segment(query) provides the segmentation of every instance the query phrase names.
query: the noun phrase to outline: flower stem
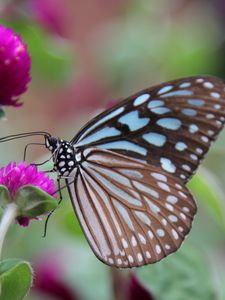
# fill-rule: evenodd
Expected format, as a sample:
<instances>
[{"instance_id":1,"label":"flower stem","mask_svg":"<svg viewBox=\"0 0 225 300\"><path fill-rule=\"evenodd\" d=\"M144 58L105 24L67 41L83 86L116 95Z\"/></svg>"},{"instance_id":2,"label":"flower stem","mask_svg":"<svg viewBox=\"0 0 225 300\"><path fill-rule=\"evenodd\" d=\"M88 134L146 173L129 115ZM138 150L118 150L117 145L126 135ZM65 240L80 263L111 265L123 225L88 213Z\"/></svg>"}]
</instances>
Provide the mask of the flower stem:
<instances>
[{"instance_id":1,"label":"flower stem","mask_svg":"<svg viewBox=\"0 0 225 300\"><path fill-rule=\"evenodd\" d=\"M3 215L0 224L0 258L1 260L2 249L4 240L7 232L12 222L14 222L17 215L18 206L14 203L9 203L5 208L3 212Z\"/></svg>"}]
</instances>

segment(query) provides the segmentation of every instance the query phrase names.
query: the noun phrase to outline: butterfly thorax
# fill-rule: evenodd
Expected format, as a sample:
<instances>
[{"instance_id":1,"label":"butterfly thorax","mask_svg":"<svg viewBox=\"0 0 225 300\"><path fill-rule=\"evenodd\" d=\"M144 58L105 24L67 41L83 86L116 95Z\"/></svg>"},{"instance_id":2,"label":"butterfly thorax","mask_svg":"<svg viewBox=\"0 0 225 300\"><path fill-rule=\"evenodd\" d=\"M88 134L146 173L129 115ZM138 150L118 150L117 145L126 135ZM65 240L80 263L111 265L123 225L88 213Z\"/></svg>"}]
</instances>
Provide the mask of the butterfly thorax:
<instances>
[{"instance_id":1,"label":"butterfly thorax","mask_svg":"<svg viewBox=\"0 0 225 300\"><path fill-rule=\"evenodd\" d=\"M51 151L54 165L54 170L61 176L68 176L76 166L75 161L75 150L73 146L67 141L51 136L46 136L45 139L45 145L48 150Z\"/></svg>"}]
</instances>

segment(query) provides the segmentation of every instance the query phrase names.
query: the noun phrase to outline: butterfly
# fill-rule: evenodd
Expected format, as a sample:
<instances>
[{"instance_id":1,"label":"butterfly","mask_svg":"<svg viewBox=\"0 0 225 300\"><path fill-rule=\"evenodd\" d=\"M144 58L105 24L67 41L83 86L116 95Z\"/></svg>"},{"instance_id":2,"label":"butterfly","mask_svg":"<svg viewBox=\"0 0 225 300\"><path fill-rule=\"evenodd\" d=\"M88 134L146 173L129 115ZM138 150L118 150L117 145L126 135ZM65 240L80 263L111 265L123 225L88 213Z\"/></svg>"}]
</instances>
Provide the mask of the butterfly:
<instances>
[{"instance_id":1,"label":"butterfly","mask_svg":"<svg viewBox=\"0 0 225 300\"><path fill-rule=\"evenodd\" d=\"M163 83L146 89L122 101L112 108L105 111L86 124L70 142L45 134L45 145L52 154L54 169L60 177L65 179L74 210L88 242L96 256L107 265L123 268L136 267L157 262L175 251L181 246L182 242L191 229L193 219L197 209L192 195L185 185L195 172L210 146L223 127L225 118L225 83L220 79L208 76L184 78Z\"/></svg>"}]
</instances>

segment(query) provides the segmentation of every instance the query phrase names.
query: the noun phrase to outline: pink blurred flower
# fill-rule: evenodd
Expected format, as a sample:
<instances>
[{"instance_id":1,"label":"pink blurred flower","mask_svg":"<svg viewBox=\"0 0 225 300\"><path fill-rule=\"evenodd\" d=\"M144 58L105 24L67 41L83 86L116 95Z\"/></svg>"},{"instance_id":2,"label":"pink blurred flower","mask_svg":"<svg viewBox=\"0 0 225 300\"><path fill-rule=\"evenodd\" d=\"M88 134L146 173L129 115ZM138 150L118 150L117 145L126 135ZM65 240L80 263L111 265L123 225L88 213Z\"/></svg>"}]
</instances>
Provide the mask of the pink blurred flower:
<instances>
[{"instance_id":1,"label":"pink blurred flower","mask_svg":"<svg viewBox=\"0 0 225 300\"><path fill-rule=\"evenodd\" d=\"M65 271L63 263L61 260L62 252L60 254L56 252L51 252L50 254L46 254L39 258L39 259L34 265L34 270L35 274L33 288L32 287L33 292L43 295L48 295L52 297L52 299L63 300L76 300L81 299L77 294L68 284L65 279Z\"/></svg>"},{"instance_id":2,"label":"pink blurred flower","mask_svg":"<svg viewBox=\"0 0 225 300\"><path fill-rule=\"evenodd\" d=\"M0 92L0 105L20 106L22 103L18 103L20 95L26 91L28 83L31 79L29 72L31 63L26 44L22 42L21 37L13 32L12 30L1 25L0 26L0 83L1 87Z\"/></svg>"},{"instance_id":3,"label":"pink blurred flower","mask_svg":"<svg viewBox=\"0 0 225 300\"><path fill-rule=\"evenodd\" d=\"M132 272L128 280L126 288L127 290L126 300L140 300L138 299L147 300L153 300L155 299L151 293L150 292L150 291L145 288L138 279L136 275Z\"/></svg>"},{"instance_id":4,"label":"pink blurred flower","mask_svg":"<svg viewBox=\"0 0 225 300\"><path fill-rule=\"evenodd\" d=\"M31 0L27 3L30 7L31 13L36 20L46 29L51 33L55 34L61 37L65 38L67 37L66 22L68 22L69 16L69 10L66 9L66 5L65 1L55 0Z\"/></svg>"},{"instance_id":5,"label":"pink blurred flower","mask_svg":"<svg viewBox=\"0 0 225 300\"><path fill-rule=\"evenodd\" d=\"M38 171L37 167L33 165L28 165L24 162L22 162L17 165L16 162L11 162L5 167L0 167L0 185L3 185L7 187L10 193L11 198L14 199L18 190L23 187L27 185L31 185L36 187L42 190L52 196L55 192L54 180L47 177L45 173ZM18 217L17 220L18 223L23 226L27 226L29 223L29 218L25 217Z\"/></svg>"}]
</instances>

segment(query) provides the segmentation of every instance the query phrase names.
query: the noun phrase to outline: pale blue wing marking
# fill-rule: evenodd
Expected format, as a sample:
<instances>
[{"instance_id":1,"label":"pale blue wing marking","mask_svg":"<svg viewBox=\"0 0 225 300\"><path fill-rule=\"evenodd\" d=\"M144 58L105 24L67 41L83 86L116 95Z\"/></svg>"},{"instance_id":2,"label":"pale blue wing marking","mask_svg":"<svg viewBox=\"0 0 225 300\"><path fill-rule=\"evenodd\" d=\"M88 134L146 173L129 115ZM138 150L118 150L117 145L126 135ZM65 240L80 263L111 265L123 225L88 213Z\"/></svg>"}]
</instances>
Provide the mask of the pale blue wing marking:
<instances>
[{"instance_id":1,"label":"pale blue wing marking","mask_svg":"<svg viewBox=\"0 0 225 300\"><path fill-rule=\"evenodd\" d=\"M123 107L119 107L119 108L106 115L106 116L96 122L91 126L87 129L86 130L81 136L78 141L80 141L82 139L90 132L100 125L110 120L116 116L117 116L123 112L125 108Z\"/></svg>"},{"instance_id":2,"label":"pale blue wing marking","mask_svg":"<svg viewBox=\"0 0 225 300\"><path fill-rule=\"evenodd\" d=\"M152 132L150 132L142 135L143 139L147 141L147 142L156 146L163 146L166 142L166 136L163 135L158 133Z\"/></svg>"},{"instance_id":3,"label":"pale blue wing marking","mask_svg":"<svg viewBox=\"0 0 225 300\"><path fill-rule=\"evenodd\" d=\"M157 107L163 106L165 103L164 101L160 100L152 100L151 102L150 100L147 106L150 110L151 109Z\"/></svg>"},{"instance_id":4,"label":"pale blue wing marking","mask_svg":"<svg viewBox=\"0 0 225 300\"><path fill-rule=\"evenodd\" d=\"M136 111L132 111L120 117L118 121L123 124L128 126L130 131L134 131L140 129L144 127L149 123L150 119L151 118L142 118L138 116L138 111L134 110Z\"/></svg>"},{"instance_id":5,"label":"pale blue wing marking","mask_svg":"<svg viewBox=\"0 0 225 300\"><path fill-rule=\"evenodd\" d=\"M182 114L186 115L187 116L191 116L189 117L196 116L197 115L197 111L193 109L186 108L181 110Z\"/></svg>"},{"instance_id":6,"label":"pale blue wing marking","mask_svg":"<svg viewBox=\"0 0 225 300\"><path fill-rule=\"evenodd\" d=\"M157 94L160 95L165 93L171 90L173 87L172 85L167 85L169 86L165 86L160 89Z\"/></svg>"},{"instance_id":7,"label":"pale blue wing marking","mask_svg":"<svg viewBox=\"0 0 225 300\"><path fill-rule=\"evenodd\" d=\"M138 106L146 102L150 97L150 95L148 94L145 94L141 95L134 100L133 104L134 106Z\"/></svg>"},{"instance_id":8,"label":"pale blue wing marking","mask_svg":"<svg viewBox=\"0 0 225 300\"><path fill-rule=\"evenodd\" d=\"M156 123L160 126L164 128L172 130L176 130L180 128L182 123L181 122L179 119L175 118L163 118L159 119Z\"/></svg>"},{"instance_id":9,"label":"pale blue wing marking","mask_svg":"<svg viewBox=\"0 0 225 300\"><path fill-rule=\"evenodd\" d=\"M75 145L78 146L83 146L83 145L98 141L105 138L118 136L122 133L119 130L113 127L106 127L99 130L94 133L83 139Z\"/></svg>"},{"instance_id":10,"label":"pale blue wing marking","mask_svg":"<svg viewBox=\"0 0 225 300\"><path fill-rule=\"evenodd\" d=\"M170 109L166 107L155 107L157 108L152 108L151 110L153 113L161 115L166 113L171 112L171 109Z\"/></svg>"},{"instance_id":11,"label":"pale blue wing marking","mask_svg":"<svg viewBox=\"0 0 225 300\"><path fill-rule=\"evenodd\" d=\"M190 105L197 106L203 106L205 103L205 101L201 99L188 99L187 101Z\"/></svg>"},{"instance_id":12,"label":"pale blue wing marking","mask_svg":"<svg viewBox=\"0 0 225 300\"><path fill-rule=\"evenodd\" d=\"M187 149L187 144L186 144L182 142L177 142L175 146L175 148L179 151L185 151L183 150Z\"/></svg>"},{"instance_id":13,"label":"pale blue wing marking","mask_svg":"<svg viewBox=\"0 0 225 300\"><path fill-rule=\"evenodd\" d=\"M147 150L143 147L134 143L124 140L119 140L121 141L116 141L102 144L97 146L99 148L107 149L111 149L126 150L135 152L142 155L146 155L147 154Z\"/></svg>"},{"instance_id":14,"label":"pale blue wing marking","mask_svg":"<svg viewBox=\"0 0 225 300\"><path fill-rule=\"evenodd\" d=\"M185 96L189 96L193 95L193 92L189 90L179 90L171 92L161 95L162 98L167 97Z\"/></svg>"}]
</instances>

